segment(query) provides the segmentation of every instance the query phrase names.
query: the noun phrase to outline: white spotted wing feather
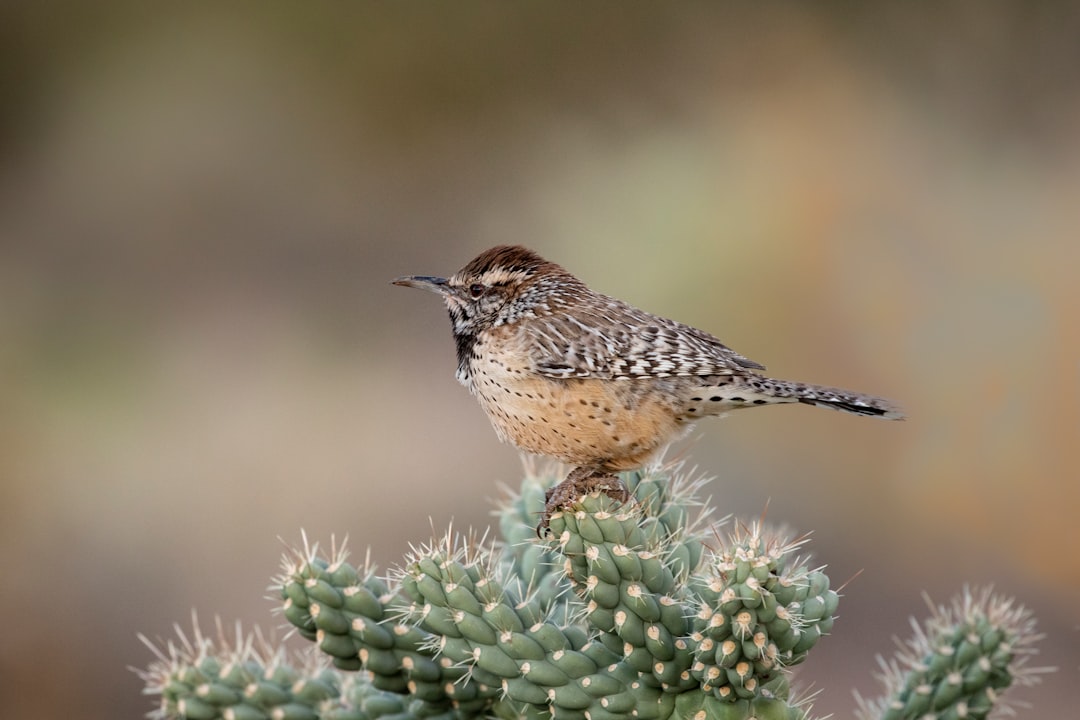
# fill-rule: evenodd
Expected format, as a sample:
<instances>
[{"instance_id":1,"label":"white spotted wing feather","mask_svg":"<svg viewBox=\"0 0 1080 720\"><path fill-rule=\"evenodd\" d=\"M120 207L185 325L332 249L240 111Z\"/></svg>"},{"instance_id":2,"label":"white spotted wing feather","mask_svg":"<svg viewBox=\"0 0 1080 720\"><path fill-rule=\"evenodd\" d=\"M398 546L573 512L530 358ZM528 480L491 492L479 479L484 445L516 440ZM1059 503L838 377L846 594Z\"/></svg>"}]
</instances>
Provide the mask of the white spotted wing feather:
<instances>
[{"instance_id":1,"label":"white spotted wing feather","mask_svg":"<svg viewBox=\"0 0 1080 720\"><path fill-rule=\"evenodd\" d=\"M615 299L595 294L588 303L578 298L572 315L556 312L536 318L527 325L527 331L534 346L537 372L552 378L596 378L613 379L643 377L701 376L744 374L749 370L765 368L726 347L712 335L683 324L642 311Z\"/></svg>"}]
</instances>

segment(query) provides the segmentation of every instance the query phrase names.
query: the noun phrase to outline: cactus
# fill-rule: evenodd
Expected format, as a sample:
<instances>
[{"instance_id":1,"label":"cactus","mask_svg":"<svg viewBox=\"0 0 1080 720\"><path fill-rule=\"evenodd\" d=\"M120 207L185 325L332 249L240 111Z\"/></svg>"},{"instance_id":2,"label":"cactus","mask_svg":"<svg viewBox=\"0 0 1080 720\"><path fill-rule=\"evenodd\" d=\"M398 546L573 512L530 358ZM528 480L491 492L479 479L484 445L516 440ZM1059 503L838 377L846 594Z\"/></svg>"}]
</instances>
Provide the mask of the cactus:
<instances>
[{"instance_id":1,"label":"cactus","mask_svg":"<svg viewBox=\"0 0 1080 720\"><path fill-rule=\"evenodd\" d=\"M161 647L140 636L158 658L147 670L138 672L146 684L145 693L160 695L160 706L151 717L208 720L225 717L231 720L251 720L274 717L278 720L313 720L319 717L325 702L341 695L342 675L329 669L324 661L312 654L299 661L291 661L282 649L263 641L258 633L246 637L237 625L234 641L230 643L219 623L217 642L202 633L196 619L190 639L180 628L176 628L179 641L163 643Z\"/></svg>"},{"instance_id":2,"label":"cactus","mask_svg":"<svg viewBox=\"0 0 1080 720\"><path fill-rule=\"evenodd\" d=\"M724 537L696 493L703 482L669 470L652 470L623 476L632 499L623 505L603 494L581 497L574 506L551 517L548 537L537 540L532 528L553 477L531 473L499 512L500 540L452 530L413 550L390 576L379 576L370 562L351 566L346 548L333 546L327 558L309 544L288 554L275 584L283 615L299 635L315 644L323 660L290 662L281 651L255 651L253 640L215 646L196 630L195 639L168 644L144 676L149 692L161 695L160 718L321 718L347 720L448 717L563 718L664 720L668 718L804 720L811 708L791 687L790 672L832 628L839 597L824 571L799 554L807 538L789 540L759 523L737 524ZM860 702L863 718L982 717L1009 682L1035 677L1021 667L1034 636L1030 615L1005 601L967 593L954 610L940 611L901 661L886 665L887 698Z\"/></svg>"},{"instance_id":3,"label":"cactus","mask_svg":"<svg viewBox=\"0 0 1080 720\"><path fill-rule=\"evenodd\" d=\"M1009 598L994 595L989 588L976 592L966 588L951 606L936 606L927 598L932 615L921 625L912 620L914 636L905 643L892 661L878 660L882 668L879 679L885 687L885 695L871 702L858 696L860 720L901 720L926 718L982 720L999 704L999 693L1014 683L1031 684L1051 668L1030 668L1026 663L1034 651L1032 645L1043 637L1035 632L1035 623L1029 612Z\"/></svg>"}]
</instances>

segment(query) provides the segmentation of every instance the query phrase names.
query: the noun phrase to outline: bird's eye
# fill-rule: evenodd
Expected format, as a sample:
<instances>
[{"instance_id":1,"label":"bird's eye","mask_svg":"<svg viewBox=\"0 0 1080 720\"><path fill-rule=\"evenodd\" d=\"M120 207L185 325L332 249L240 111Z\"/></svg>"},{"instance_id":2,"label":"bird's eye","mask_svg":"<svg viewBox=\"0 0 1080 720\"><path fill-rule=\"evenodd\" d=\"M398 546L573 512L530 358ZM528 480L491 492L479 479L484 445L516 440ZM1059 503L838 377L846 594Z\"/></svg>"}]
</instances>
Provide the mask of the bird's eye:
<instances>
[{"instance_id":1,"label":"bird's eye","mask_svg":"<svg viewBox=\"0 0 1080 720\"><path fill-rule=\"evenodd\" d=\"M486 289L484 285L478 283L470 285L469 290L470 296L474 299L478 299L484 294Z\"/></svg>"}]
</instances>

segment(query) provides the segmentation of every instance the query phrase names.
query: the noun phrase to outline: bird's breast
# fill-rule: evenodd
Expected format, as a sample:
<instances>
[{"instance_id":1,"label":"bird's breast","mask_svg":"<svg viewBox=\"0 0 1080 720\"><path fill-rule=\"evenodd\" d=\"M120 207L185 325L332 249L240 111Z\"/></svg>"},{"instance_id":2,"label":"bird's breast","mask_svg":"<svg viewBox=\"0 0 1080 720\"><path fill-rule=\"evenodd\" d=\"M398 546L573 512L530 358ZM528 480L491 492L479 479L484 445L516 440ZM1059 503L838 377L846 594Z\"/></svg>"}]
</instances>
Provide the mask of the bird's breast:
<instances>
[{"instance_id":1,"label":"bird's breast","mask_svg":"<svg viewBox=\"0 0 1080 720\"><path fill-rule=\"evenodd\" d=\"M638 468L658 449L672 440L683 429L667 393L656 387L656 379L552 378L535 372L527 356L477 343L470 367L470 387L501 438L529 452L551 456L576 466L593 466L610 471Z\"/></svg>"}]
</instances>

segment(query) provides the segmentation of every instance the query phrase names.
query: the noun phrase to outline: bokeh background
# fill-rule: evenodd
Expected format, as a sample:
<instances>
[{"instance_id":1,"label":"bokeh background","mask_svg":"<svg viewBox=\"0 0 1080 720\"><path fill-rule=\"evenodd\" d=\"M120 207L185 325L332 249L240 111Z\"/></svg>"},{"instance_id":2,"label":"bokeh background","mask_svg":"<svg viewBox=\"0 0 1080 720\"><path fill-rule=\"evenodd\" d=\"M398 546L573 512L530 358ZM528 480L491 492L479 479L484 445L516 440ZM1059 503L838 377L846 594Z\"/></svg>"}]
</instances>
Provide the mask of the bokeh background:
<instances>
[{"instance_id":1,"label":"bokeh background","mask_svg":"<svg viewBox=\"0 0 1080 720\"><path fill-rule=\"evenodd\" d=\"M943 601L967 583L991 583L1035 609L1048 636L1038 663L1061 667L1037 689L1020 692L1032 717L1070 717L1078 701L1080 574L1080 16L1075 3L823 3L739 8L700 3L98 4L5 3L0 9L0 618L0 715L6 718L137 718L154 706L131 671L152 659L135 635L167 636L191 614L275 627L265 592L285 541L346 535L385 567L447 523L484 526L499 482L514 484L522 471L517 452L498 443L476 404L453 380L454 358L447 321L434 297L388 285L398 274L448 274L494 243L527 243L602 291L710 331L778 376L846 386L897 398L911 414L908 423L879 423L803 407L770 408L701 424L692 440L674 451L716 478L708 488L722 511L769 518L814 533L814 549L837 581L851 577L834 635L820 645L800 676L823 690L816 710L850 716L852 687L873 694L873 661L924 607L921 592Z\"/></svg>"}]
</instances>

